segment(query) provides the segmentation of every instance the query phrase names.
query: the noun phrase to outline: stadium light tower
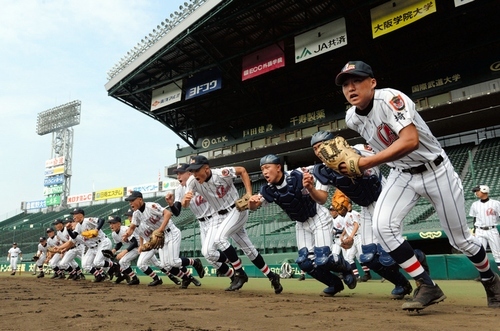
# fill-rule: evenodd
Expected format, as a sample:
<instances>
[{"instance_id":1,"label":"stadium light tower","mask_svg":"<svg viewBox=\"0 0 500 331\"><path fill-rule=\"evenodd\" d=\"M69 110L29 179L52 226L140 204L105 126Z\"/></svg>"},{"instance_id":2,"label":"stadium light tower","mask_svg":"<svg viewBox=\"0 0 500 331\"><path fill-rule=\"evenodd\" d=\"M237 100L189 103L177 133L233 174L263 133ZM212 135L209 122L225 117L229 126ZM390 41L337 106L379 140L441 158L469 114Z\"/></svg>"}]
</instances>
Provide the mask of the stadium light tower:
<instances>
[{"instance_id":1,"label":"stadium light tower","mask_svg":"<svg viewBox=\"0 0 500 331\"><path fill-rule=\"evenodd\" d=\"M44 193L47 207L52 208L59 206L63 208L67 208L67 198L70 193L72 170L73 136L73 126L80 124L81 106L81 101L72 101L72 102L44 111L38 114L37 119L37 134L41 136L52 132L52 145L51 158L46 161L45 168Z\"/></svg>"}]
</instances>

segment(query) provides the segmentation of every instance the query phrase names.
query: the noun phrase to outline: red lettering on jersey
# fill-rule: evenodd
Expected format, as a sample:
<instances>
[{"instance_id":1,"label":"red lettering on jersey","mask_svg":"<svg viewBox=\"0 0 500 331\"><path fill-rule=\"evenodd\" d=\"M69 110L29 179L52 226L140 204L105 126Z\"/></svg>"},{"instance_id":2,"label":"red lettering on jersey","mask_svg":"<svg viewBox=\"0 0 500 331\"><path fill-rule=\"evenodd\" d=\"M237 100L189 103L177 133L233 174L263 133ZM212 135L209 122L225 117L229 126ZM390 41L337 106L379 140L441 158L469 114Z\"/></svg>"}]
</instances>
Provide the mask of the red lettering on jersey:
<instances>
[{"instance_id":1,"label":"red lettering on jersey","mask_svg":"<svg viewBox=\"0 0 500 331\"><path fill-rule=\"evenodd\" d=\"M195 199L195 203L198 207L199 206L204 203L206 202L202 196L201 195L197 195Z\"/></svg>"},{"instance_id":2,"label":"red lettering on jersey","mask_svg":"<svg viewBox=\"0 0 500 331\"><path fill-rule=\"evenodd\" d=\"M397 135L387 124L383 123L377 129L377 135L380 141L387 146L389 146L399 138Z\"/></svg>"},{"instance_id":3,"label":"red lettering on jersey","mask_svg":"<svg viewBox=\"0 0 500 331\"><path fill-rule=\"evenodd\" d=\"M496 216L496 213L494 209L492 208L488 208L486 211L486 215L489 216Z\"/></svg>"},{"instance_id":4,"label":"red lettering on jersey","mask_svg":"<svg viewBox=\"0 0 500 331\"><path fill-rule=\"evenodd\" d=\"M227 188L223 186L218 186L216 190L216 195L217 193L218 198L223 198L228 192L228 188Z\"/></svg>"},{"instance_id":5,"label":"red lettering on jersey","mask_svg":"<svg viewBox=\"0 0 500 331\"><path fill-rule=\"evenodd\" d=\"M144 234L146 237L150 237L152 233L152 231L148 229L146 229L145 231L144 229Z\"/></svg>"}]
</instances>

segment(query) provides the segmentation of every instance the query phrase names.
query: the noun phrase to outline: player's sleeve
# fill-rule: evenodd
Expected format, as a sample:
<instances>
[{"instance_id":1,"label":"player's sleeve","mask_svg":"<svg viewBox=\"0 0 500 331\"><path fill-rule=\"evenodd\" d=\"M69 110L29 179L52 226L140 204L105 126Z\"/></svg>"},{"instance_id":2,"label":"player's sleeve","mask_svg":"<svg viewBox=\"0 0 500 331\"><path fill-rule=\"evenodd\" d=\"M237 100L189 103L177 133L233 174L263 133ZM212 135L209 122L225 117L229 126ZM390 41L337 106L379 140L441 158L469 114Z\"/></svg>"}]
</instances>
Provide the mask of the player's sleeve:
<instances>
[{"instance_id":1,"label":"player's sleeve","mask_svg":"<svg viewBox=\"0 0 500 331\"><path fill-rule=\"evenodd\" d=\"M476 205L474 202L471 206L469 213L469 216L474 217L476 217L476 213L477 214L475 210L475 205Z\"/></svg>"},{"instance_id":2,"label":"player's sleeve","mask_svg":"<svg viewBox=\"0 0 500 331\"><path fill-rule=\"evenodd\" d=\"M196 185L195 187L196 179L192 176L190 176L186 182L186 191L191 191L195 192L196 190Z\"/></svg>"},{"instance_id":3,"label":"player's sleeve","mask_svg":"<svg viewBox=\"0 0 500 331\"><path fill-rule=\"evenodd\" d=\"M385 116L384 122L397 134L404 128L408 126L413 123L414 117L416 110L414 102L401 92L396 90L391 89L387 89L383 91L384 95L384 101L383 106L386 108L384 112L382 112Z\"/></svg>"}]
</instances>

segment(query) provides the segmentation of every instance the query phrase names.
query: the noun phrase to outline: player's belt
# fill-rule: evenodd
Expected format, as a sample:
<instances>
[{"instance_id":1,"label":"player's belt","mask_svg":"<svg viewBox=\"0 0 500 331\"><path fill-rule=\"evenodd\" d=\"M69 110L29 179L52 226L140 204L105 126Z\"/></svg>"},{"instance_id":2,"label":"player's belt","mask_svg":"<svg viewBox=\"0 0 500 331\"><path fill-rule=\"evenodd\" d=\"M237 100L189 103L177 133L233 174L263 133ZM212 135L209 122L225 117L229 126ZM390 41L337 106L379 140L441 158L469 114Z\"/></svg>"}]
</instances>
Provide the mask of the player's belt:
<instances>
[{"instance_id":1,"label":"player's belt","mask_svg":"<svg viewBox=\"0 0 500 331\"><path fill-rule=\"evenodd\" d=\"M485 230L489 230L495 228L495 226L487 226L485 227L479 227L480 229Z\"/></svg>"},{"instance_id":2,"label":"player's belt","mask_svg":"<svg viewBox=\"0 0 500 331\"><path fill-rule=\"evenodd\" d=\"M419 174L428 170L428 166L432 164L436 166L440 165L443 161L444 160L442 156L440 154L434 161L430 162L427 164L423 164L419 166L407 169L402 169L401 171L405 173L415 174Z\"/></svg>"},{"instance_id":3,"label":"player's belt","mask_svg":"<svg viewBox=\"0 0 500 331\"><path fill-rule=\"evenodd\" d=\"M231 211L231 210L237 205L233 204L228 208L219 210L218 213L220 215L224 215Z\"/></svg>"},{"instance_id":4,"label":"player's belt","mask_svg":"<svg viewBox=\"0 0 500 331\"><path fill-rule=\"evenodd\" d=\"M201 222L203 222L210 219L212 216L213 215L209 215L209 216L199 218L197 219Z\"/></svg>"}]
</instances>

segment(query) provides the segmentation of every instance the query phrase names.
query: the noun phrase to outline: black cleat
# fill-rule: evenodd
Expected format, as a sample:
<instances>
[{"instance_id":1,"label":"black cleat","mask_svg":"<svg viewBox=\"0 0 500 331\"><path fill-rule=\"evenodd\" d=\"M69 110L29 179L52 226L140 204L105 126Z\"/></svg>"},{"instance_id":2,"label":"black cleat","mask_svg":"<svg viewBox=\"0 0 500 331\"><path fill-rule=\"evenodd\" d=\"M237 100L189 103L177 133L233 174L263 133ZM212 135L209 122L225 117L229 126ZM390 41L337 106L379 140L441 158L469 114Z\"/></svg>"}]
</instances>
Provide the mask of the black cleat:
<instances>
[{"instance_id":1,"label":"black cleat","mask_svg":"<svg viewBox=\"0 0 500 331\"><path fill-rule=\"evenodd\" d=\"M190 277L185 277L187 278L183 279L182 278L181 289L187 289L191 282L192 281Z\"/></svg>"},{"instance_id":2,"label":"black cleat","mask_svg":"<svg viewBox=\"0 0 500 331\"><path fill-rule=\"evenodd\" d=\"M163 284L163 282L161 278L156 279L158 280L154 280L147 285L149 286L157 286Z\"/></svg>"},{"instance_id":3,"label":"black cleat","mask_svg":"<svg viewBox=\"0 0 500 331\"><path fill-rule=\"evenodd\" d=\"M304 281L306 279L305 274L301 274L299 278L297 279L300 281Z\"/></svg>"},{"instance_id":4,"label":"black cleat","mask_svg":"<svg viewBox=\"0 0 500 331\"><path fill-rule=\"evenodd\" d=\"M199 278L203 278L205 274L205 271L203 266L201 260L197 258L198 259L194 259L194 263L193 266L196 271L197 271Z\"/></svg>"},{"instance_id":5,"label":"black cleat","mask_svg":"<svg viewBox=\"0 0 500 331\"><path fill-rule=\"evenodd\" d=\"M139 279L136 277L134 278L132 278L128 283L128 285L139 285L140 283Z\"/></svg>"},{"instance_id":6,"label":"black cleat","mask_svg":"<svg viewBox=\"0 0 500 331\"><path fill-rule=\"evenodd\" d=\"M413 289L409 281L407 281L407 283L403 285L397 285L391 292L392 299L396 300L400 300L404 299L405 295L409 295L412 293Z\"/></svg>"},{"instance_id":7,"label":"black cleat","mask_svg":"<svg viewBox=\"0 0 500 331\"><path fill-rule=\"evenodd\" d=\"M411 311L416 310L418 311L430 305L438 303L446 299L446 297L442 291L437 284L433 286L424 284L420 278L417 282L417 287L414 292L413 299L406 302L402 305L402 309Z\"/></svg>"},{"instance_id":8,"label":"black cleat","mask_svg":"<svg viewBox=\"0 0 500 331\"><path fill-rule=\"evenodd\" d=\"M272 277L270 279L272 287L273 289L274 287L275 294L280 294L283 290L283 288L281 284L280 283L280 277L278 274L274 273Z\"/></svg>"},{"instance_id":9,"label":"black cleat","mask_svg":"<svg viewBox=\"0 0 500 331\"><path fill-rule=\"evenodd\" d=\"M115 281L115 284L119 284L123 281L126 280L126 276L122 274L121 274L118 276L117 277Z\"/></svg>"},{"instance_id":10,"label":"black cleat","mask_svg":"<svg viewBox=\"0 0 500 331\"><path fill-rule=\"evenodd\" d=\"M498 274L494 274L496 275L491 279L486 281L482 281L482 283L485 289L487 296L488 307L493 308L500 308L500 278Z\"/></svg>"},{"instance_id":11,"label":"black cleat","mask_svg":"<svg viewBox=\"0 0 500 331\"><path fill-rule=\"evenodd\" d=\"M100 274L96 275L94 280L92 281L95 283L101 282L105 280L106 277L104 275Z\"/></svg>"},{"instance_id":12,"label":"black cleat","mask_svg":"<svg viewBox=\"0 0 500 331\"><path fill-rule=\"evenodd\" d=\"M202 285L201 282L191 275L189 276L190 278L191 283L192 283L196 286L200 286Z\"/></svg>"},{"instance_id":13,"label":"black cleat","mask_svg":"<svg viewBox=\"0 0 500 331\"><path fill-rule=\"evenodd\" d=\"M168 277L171 281L177 285L181 285L181 281L175 276L171 274L167 274Z\"/></svg>"},{"instance_id":14,"label":"black cleat","mask_svg":"<svg viewBox=\"0 0 500 331\"><path fill-rule=\"evenodd\" d=\"M43 278L44 276L44 272L43 271L41 272L37 275L37 278Z\"/></svg>"},{"instance_id":15,"label":"black cleat","mask_svg":"<svg viewBox=\"0 0 500 331\"><path fill-rule=\"evenodd\" d=\"M227 291L233 291L238 290L243 287L244 283L248 282L248 277L246 274L243 269L240 269L235 271L233 280L230 285L226 290Z\"/></svg>"},{"instance_id":16,"label":"black cleat","mask_svg":"<svg viewBox=\"0 0 500 331\"><path fill-rule=\"evenodd\" d=\"M360 279L361 282L366 282L372 279L372 277L370 273L371 272L365 272L365 274Z\"/></svg>"}]
</instances>

